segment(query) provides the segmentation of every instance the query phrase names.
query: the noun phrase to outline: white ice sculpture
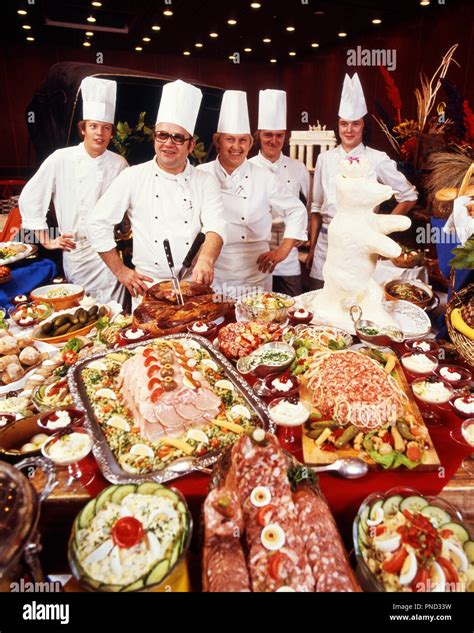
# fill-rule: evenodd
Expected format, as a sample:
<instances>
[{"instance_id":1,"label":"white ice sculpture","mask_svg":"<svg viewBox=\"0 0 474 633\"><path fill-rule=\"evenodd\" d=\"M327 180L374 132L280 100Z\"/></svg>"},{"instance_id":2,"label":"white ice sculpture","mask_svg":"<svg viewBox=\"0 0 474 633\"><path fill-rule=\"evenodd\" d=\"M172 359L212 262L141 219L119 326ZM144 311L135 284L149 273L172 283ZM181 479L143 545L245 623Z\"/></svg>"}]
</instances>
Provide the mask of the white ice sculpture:
<instances>
[{"instance_id":1,"label":"white ice sculpture","mask_svg":"<svg viewBox=\"0 0 474 633\"><path fill-rule=\"evenodd\" d=\"M384 185L369 177L370 165L366 158L341 160L340 171L336 178L336 193L337 211L328 228L328 247L327 258L323 268L324 288L315 296L313 309L319 320L353 331L349 310L352 305L359 305L362 309L364 318L372 321L381 326L397 326L392 318L383 307L383 289L374 281L373 276L379 255L390 258L400 256L401 247L387 235L392 232L406 230L410 227L411 221L408 217L400 215L382 215L374 212L374 208L389 198L395 193L390 186Z\"/></svg>"}]
</instances>

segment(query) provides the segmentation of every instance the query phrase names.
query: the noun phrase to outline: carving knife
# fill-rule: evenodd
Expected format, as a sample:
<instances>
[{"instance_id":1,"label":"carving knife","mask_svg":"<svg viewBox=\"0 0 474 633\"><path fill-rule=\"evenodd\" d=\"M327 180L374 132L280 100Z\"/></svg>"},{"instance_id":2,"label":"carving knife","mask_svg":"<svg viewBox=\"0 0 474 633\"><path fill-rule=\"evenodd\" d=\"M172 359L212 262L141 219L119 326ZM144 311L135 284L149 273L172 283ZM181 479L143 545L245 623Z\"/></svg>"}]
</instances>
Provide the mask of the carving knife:
<instances>
[{"instance_id":1,"label":"carving knife","mask_svg":"<svg viewBox=\"0 0 474 633\"><path fill-rule=\"evenodd\" d=\"M202 245L205 240L205 234L200 231L195 238L190 248L183 261L182 266L178 273L177 278L179 282L184 278L191 268L195 257Z\"/></svg>"},{"instance_id":2,"label":"carving knife","mask_svg":"<svg viewBox=\"0 0 474 633\"><path fill-rule=\"evenodd\" d=\"M184 300L182 294L179 282L174 271L174 263L170 245L169 239L163 240L163 244L167 260L171 274L171 277L175 294L176 292L177 301L182 305L184 304Z\"/></svg>"}]
</instances>

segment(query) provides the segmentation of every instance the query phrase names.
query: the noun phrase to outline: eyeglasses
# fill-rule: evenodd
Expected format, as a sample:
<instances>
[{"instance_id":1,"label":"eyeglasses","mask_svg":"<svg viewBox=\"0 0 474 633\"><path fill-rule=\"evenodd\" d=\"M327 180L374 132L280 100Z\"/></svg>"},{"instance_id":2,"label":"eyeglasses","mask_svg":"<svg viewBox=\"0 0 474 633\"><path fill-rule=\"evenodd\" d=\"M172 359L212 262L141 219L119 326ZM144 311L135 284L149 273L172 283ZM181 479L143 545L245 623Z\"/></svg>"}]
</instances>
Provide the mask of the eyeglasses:
<instances>
[{"instance_id":1,"label":"eyeglasses","mask_svg":"<svg viewBox=\"0 0 474 633\"><path fill-rule=\"evenodd\" d=\"M187 141L192 140L193 136L187 137L179 133L173 134L162 131L153 133L154 140L162 144L166 143L171 138L172 143L176 145L183 145Z\"/></svg>"}]
</instances>

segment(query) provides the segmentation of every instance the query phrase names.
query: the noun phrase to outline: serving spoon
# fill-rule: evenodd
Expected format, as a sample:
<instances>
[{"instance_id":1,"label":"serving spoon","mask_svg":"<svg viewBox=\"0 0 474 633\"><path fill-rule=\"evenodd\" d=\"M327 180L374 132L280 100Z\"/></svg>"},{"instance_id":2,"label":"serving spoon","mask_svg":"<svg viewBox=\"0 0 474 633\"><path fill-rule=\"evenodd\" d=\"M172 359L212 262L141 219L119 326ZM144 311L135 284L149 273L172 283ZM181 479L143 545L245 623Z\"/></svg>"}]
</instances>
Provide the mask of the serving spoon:
<instances>
[{"instance_id":1,"label":"serving spoon","mask_svg":"<svg viewBox=\"0 0 474 633\"><path fill-rule=\"evenodd\" d=\"M311 470L315 472L336 471L344 478L353 479L359 478L365 476L368 472L369 468L366 462L358 458L347 458L343 459L339 459L332 463L326 466L319 466L317 467L311 466Z\"/></svg>"},{"instance_id":2,"label":"serving spoon","mask_svg":"<svg viewBox=\"0 0 474 633\"><path fill-rule=\"evenodd\" d=\"M168 468L173 471L180 474L186 474L192 471L198 471L202 472L206 474L212 474L212 470L200 464L198 459L193 457L184 457L178 459L171 464L170 464Z\"/></svg>"}]
</instances>

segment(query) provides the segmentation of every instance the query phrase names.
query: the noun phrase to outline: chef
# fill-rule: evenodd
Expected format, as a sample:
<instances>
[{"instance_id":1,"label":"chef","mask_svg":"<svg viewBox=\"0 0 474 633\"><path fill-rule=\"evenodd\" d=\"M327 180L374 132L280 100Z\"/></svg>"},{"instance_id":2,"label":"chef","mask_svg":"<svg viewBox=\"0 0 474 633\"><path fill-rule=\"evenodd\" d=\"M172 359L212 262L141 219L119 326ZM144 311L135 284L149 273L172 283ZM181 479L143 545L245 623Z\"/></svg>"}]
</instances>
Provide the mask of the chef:
<instances>
[{"instance_id":1,"label":"chef","mask_svg":"<svg viewBox=\"0 0 474 633\"><path fill-rule=\"evenodd\" d=\"M127 288L134 298L134 307L138 302L137 297L144 294L148 285L171 277L163 246L163 239L169 240L176 269L179 269L196 236L201 231L205 233L205 240L192 273L193 282L212 284L214 264L223 244L225 232L222 201L218 183L212 175L198 171L190 164L188 157L195 145L193 135L203 93L191 84L178 80L164 85L154 132L155 157L149 161L126 169L114 182L97 204L88 222L88 234L92 245L119 281ZM118 255L113 237L113 227L123 216L127 211L133 235L133 269L126 267Z\"/></svg>"},{"instance_id":2,"label":"chef","mask_svg":"<svg viewBox=\"0 0 474 633\"><path fill-rule=\"evenodd\" d=\"M418 194L415 188L396 167L396 163L384 152L376 150L364 144L365 117L368 113L363 91L357 72L353 77L345 76L339 110L338 133L341 141L335 148L320 154L317 160L314 177L310 225L310 249L306 265L310 272L310 290L321 288L324 284L322 271L326 258L328 243L328 227L336 211L335 178L339 172L339 166L342 159L356 160L364 156L369 161L373 169L372 177L396 191L395 197L398 203L393 210L392 214L406 214L415 206Z\"/></svg>"},{"instance_id":3,"label":"chef","mask_svg":"<svg viewBox=\"0 0 474 633\"><path fill-rule=\"evenodd\" d=\"M306 202L308 198L309 182L309 173L305 165L300 161L284 155L282 151L286 138L287 122L287 99L285 91L268 89L259 91L259 104L258 127L256 135L260 145L260 150L257 156L252 158L248 161L267 169L277 176L278 181L298 197ZM287 258L276 266L273 272L273 290L293 296L302 294L301 271L297 248L293 246ZM273 221L278 222L282 221L282 216L272 209Z\"/></svg>"},{"instance_id":4,"label":"chef","mask_svg":"<svg viewBox=\"0 0 474 633\"><path fill-rule=\"evenodd\" d=\"M107 149L113 134L116 94L116 82L87 76L81 83L83 106L83 120L78 125L83 141L78 145L57 150L46 159L36 173L25 186L19 199L23 228L34 231L41 244L48 249L61 249L63 253L63 265L66 278L71 282L83 286L85 290L101 302L113 300L124 303L127 291L117 280L92 247L86 235L86 224L97 201L121 171L128 166L125 159ZM51 201L53 201L58 223L58 235L52 236L46 218Z\"/></svg>"},{"instance_id":5,"label":"chef","mask_svg":"<svg viewBox=\"0 0 474 633\"><path fill-rule=\"evenodd\" d=\"M218 152L217 160L198 166L198 170L215 175L221 186L227 227L226 242L216 263L214 287L228 295L235 296L263 290L271 291L272 280L271 276L277 264L285 260L293 247L298 241L306 239L307 218L305 207L294 194L278 182L277 177L267 169L262 168L247 160L247 156L253 141L250 131L246 92L229 90L224 93L215 141ZM269 250L272 221L272 208L284 217L285 231L282 243L274 250Z\"/></svg>"}]
</instances>

